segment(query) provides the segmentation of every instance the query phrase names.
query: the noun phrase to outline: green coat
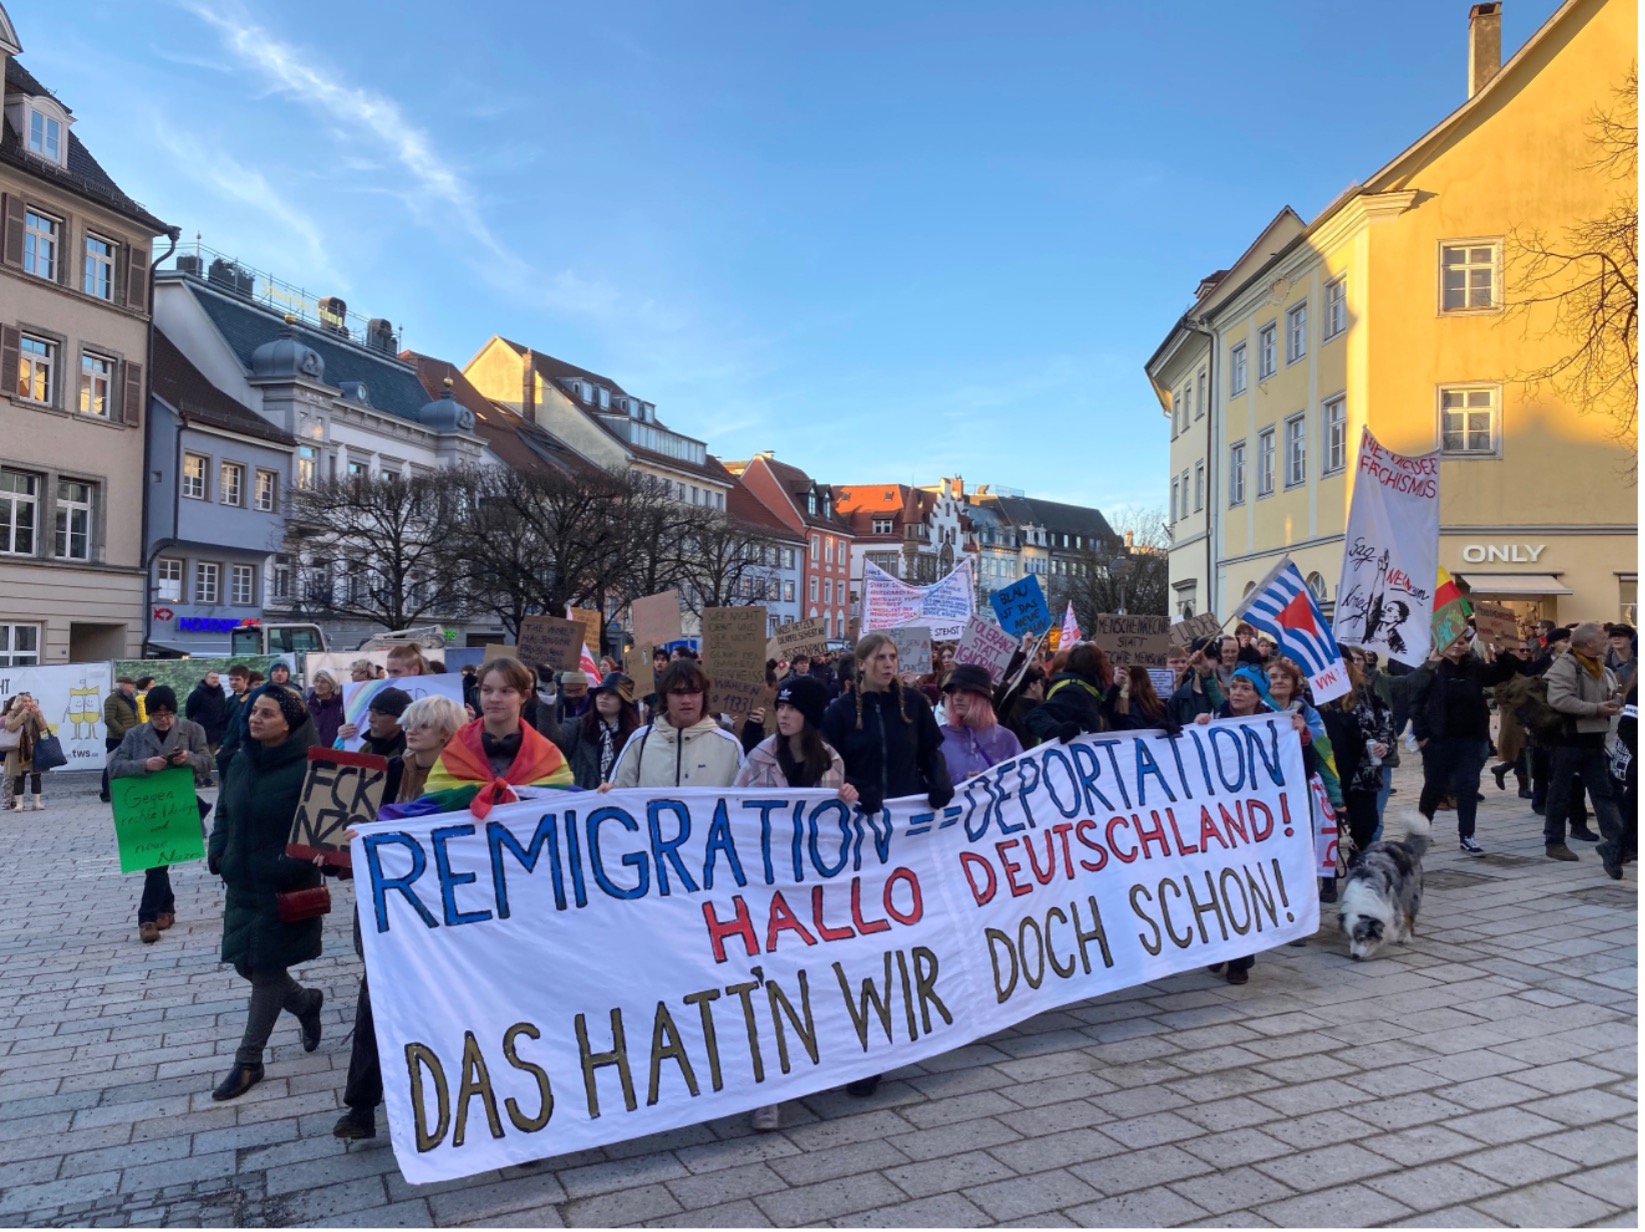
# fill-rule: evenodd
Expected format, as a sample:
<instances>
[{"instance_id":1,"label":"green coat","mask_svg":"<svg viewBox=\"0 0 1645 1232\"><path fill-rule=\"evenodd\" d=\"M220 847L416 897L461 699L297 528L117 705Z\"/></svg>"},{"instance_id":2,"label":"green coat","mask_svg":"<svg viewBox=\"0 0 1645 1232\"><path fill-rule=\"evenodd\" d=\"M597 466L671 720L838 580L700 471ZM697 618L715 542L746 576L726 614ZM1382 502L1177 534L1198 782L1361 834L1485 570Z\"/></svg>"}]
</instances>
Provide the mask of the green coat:
<instances>
[{"instance_id":1,"label":"green coat","mask_svg":"<svg viewBox=\"0 0 1645 1232\"><path fill-rule=\"evenodd\" d=\"M323 920L319 917L288 925L278 921L275 893L321 885L322 873L312 864L285 855L306 772L307 751L316 741L313 725L307 721L278 746L266 747L252 740L243 745L227 767L209 845L209 857L227 886L221 961L233 964L240 976L289 967L320 957Z\"/></svg>"}]
</instances>

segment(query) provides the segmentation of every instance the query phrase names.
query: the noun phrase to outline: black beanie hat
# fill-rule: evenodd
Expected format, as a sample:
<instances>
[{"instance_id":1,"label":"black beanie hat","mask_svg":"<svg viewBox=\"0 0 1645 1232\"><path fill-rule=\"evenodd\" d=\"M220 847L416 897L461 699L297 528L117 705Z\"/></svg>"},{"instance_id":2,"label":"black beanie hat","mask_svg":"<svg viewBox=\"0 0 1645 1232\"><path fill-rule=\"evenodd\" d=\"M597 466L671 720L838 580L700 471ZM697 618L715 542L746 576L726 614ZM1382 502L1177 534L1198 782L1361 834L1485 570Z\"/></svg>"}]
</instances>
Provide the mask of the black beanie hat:
<instances>
[{"instance_id":1,"label":"black beanie hat","mask_svg":"<svg viewBox=\"0 0 1645 1232\"><path fill-rule=\"evenodd\" d=\"M815 729L820 729L829 700L827 688L819 681L807 676L796 676L784 681L779 688L775 699L777 704L788 704L801 712L807 722Z\"/></svg>"},{"instance_id":2,"label":"black beanie hat","mask_svg":"<svg viewBox=\"0 0 1645 1232\"><path fill-rule=\"evenodd\" d=\"M177 714L178 708L175 692L170 686L160 685L151 689L145 697L145 707L148 714L152 716L156 710L165 709Z\"/></svg>"},{"instance_id":3,"label":"black beanie hat","mask_svg":"<svg viewBox=\"0 0 1645 1232\"><path fill-rule=\"evenodd\" d=\"M274 684L263 686L260 693L271 698L277 703L288 726L294 732L309 720L309 713L302 698L295 689L285 685Z\"/></svg>"},{"instance_id":4,"label":"black beanie hat","mask_svg":"<svg viewBox=\"0 0 1645 1232\"><path fill-rule=\"evenodd\" d=\"M373 696L367 709L398 719L411 704L413 700L405 690L389 686Z\"/></svg>"}]
</instances>

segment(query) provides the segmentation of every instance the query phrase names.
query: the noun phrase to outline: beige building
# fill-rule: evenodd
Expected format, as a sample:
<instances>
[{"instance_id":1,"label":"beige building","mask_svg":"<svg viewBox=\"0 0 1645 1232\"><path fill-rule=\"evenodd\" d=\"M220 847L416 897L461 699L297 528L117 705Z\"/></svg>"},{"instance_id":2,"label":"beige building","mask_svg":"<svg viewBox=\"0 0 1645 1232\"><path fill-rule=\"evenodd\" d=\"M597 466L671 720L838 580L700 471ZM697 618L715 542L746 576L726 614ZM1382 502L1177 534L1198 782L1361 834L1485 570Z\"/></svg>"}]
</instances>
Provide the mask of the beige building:
<instances>
[{"instance_id":1,"label":"beige building","mask_svg":"<svg viewBox=\"0 0 1645 1232\"><path fill-rule=\"evenodd\" d=\"M6 11L0 6L0 63L4 70L4 122L0 132L0 667L106 659L140 652L145 598L143 549L144 429L150 338L150 252L153 238L172 230L121 191L80 142L72 113L16 60L22 48Z\"/></svg>"}]
</instances>

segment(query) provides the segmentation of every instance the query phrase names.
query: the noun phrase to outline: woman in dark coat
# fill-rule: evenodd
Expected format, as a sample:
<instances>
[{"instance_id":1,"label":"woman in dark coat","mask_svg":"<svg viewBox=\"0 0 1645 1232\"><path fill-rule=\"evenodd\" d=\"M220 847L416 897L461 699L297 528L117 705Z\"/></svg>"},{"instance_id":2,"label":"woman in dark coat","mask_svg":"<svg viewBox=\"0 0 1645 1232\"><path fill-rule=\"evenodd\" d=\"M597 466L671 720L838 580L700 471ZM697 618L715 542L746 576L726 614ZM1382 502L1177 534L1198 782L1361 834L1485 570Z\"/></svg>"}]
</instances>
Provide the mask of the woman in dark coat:
<instances>
[{"instance_id":1,"label":"woman in dark coat","mask_svg":"<svg viewBox=\"0 0 1645 1232\"><path fill-rule=\"evenodd\" d=\"M637 706L632 700L634 689L631 679L620 672L612 672L590 690L591 705L584 715L563 721L556 735L556 743L569 761L577 788L592 790L609 781L617 760L630 737L640 724Z\"/></svg>"},{"instance_id":2,"label":"woman in dark coat","mask_svg":"<svg viewBox=\"0 0 1645 1232\"><path fill-rule=\"evenodd\" d=\"M1040 743L1055 739L1065 744L1082 734L1101 732L1107 728L1103 715L1103 698L1112 684L1112 670L1103 651L1094 644L1083 642L1071 648L1064 670L1054 674L1047 683L1044 701L1027 716L1024 724Z\"/></svg>"},{"instance_id":3,"label":"woman in dark coat","mask_svg":"<svg viewBox=\"0 0 1645 1232\"><path fill-rule=\"evenodd\" d=\"M298 1017L304 1051L313 1051L320 1042L323 992L302 987L288 974L288 968L321 956L322 919L315 917L286 925L278 919L277 894L321 885L321 871L312 864L286 856L286 848L305 777L307 753L316 736L304 702L293 688L270 686L258 695L248 716L249 739L229 762L208 849L208 871L223 878L227 888L221 958L252 984L247 1025L232 1068L212 1094L219 1101L237 1098L264 1078L263 1052L282 1009Z\"/></svg>"}]
</instances>

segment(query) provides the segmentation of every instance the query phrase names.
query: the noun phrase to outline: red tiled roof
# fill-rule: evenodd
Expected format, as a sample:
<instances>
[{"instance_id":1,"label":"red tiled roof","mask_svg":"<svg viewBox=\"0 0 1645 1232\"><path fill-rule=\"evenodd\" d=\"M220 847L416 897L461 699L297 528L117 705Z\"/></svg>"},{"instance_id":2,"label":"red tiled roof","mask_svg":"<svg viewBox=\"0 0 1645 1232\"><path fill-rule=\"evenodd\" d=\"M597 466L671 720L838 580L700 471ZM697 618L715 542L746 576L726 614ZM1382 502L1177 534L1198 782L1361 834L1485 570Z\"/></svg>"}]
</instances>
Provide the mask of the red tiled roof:
<instances>
[{"instance_id":1,"label":"red tiled roof","mask_svg":"<svg viewBox=\"0 0 1645 1232\"><path fill-rule=\"evenodd\" d=\"M450 380L453 399L475 414L477 434L505 464L517 470L550 469L573 475L599 469L542 429L528 424L517 414L486 399L467 379L460 368L448 361L406 350L398 357L416 368L419 380L431 398L439 397Z\"/></svg>"},{"instance_id":2,"label":"red tiled roof","mask_svg":"<svg viewBox=\"0 0 1645 1232\"><path fill-rule=\"evenodd\" d=\"M736 482L729 490L726 501L726 510L728 517L774 537L800 542L801 537L783 523L740 482Z\"/></svg>"},{"instance_id":3,"label":"red tiled roof","mask_svg":"<svg viewBox=\"0 0 1645 1232\"><path fill-rule=\"evenodd\" d=\"M186 419L279 444L294 445L294 438L260 416L217 387L189 361L164 332L157 328L153 332L152 394L165 402Z\"/></svg>"}]
</instances>

